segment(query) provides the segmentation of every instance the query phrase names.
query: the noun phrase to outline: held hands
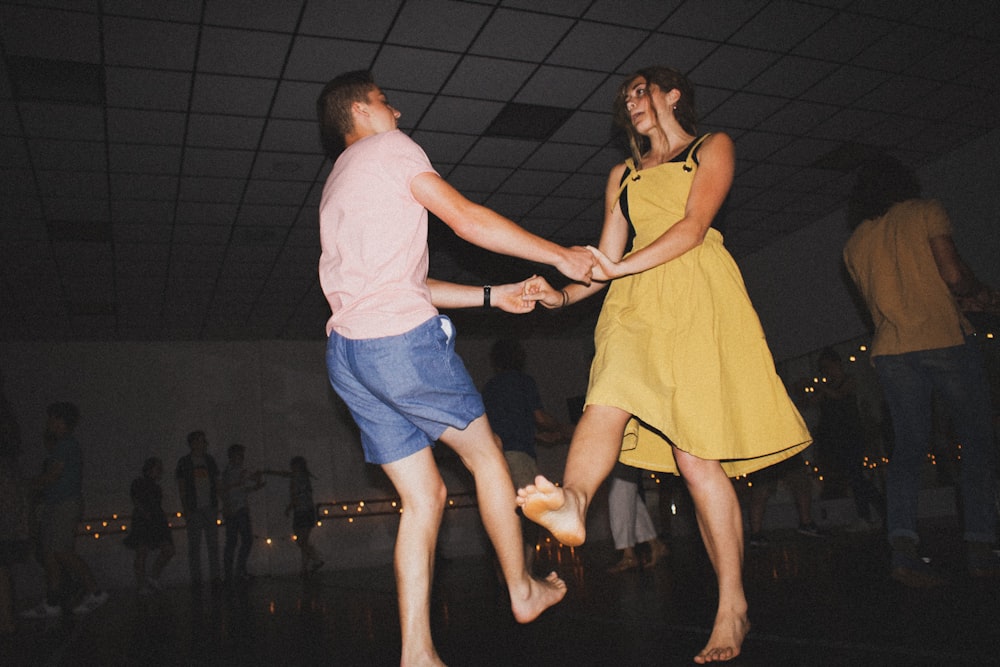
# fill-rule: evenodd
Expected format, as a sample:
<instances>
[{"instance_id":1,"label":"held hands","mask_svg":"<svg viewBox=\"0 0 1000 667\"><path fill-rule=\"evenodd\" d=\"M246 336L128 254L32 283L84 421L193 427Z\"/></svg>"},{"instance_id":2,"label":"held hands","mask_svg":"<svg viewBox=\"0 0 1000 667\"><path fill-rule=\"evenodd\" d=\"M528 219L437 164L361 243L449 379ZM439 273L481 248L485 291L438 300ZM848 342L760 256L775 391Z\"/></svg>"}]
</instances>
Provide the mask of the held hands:
<instances>
[{"instance_id":1,"label":"held hands","mask_svg":"<svg viewBox=\"0 0 1000 667\"><path fill-rule=\"evenodd\" d=\"M587 246L587 249L591 254L595 261L592 273L592 278L598 281L605 282L622 276L628 274L622 268L620 263L614 262L610 259L601 251L597 248L592 246Z\"/></svg>"},{"instance_id":2,"label":"held hands","mask_svg":"<svg viewBox=\"0 0 1000 667\"><path fill-rule=\"evenodd\" d=\"M545 307L549 309L558 308L564 306L564 293L560 290L556 290L542 277L538 276L534 276L524 282L522 295L523 299L533 302L539 302Z\"/></svg>"},{"instance_id":3,"label":"held hands","mask_svg":"<svg viewBox=\"0 0 1000 667\"><path fill-rule=\"evenodd\" d=\"M592 271L595 265L594 258L587 248L579 246L574 246L569 248L564 248L565 254L563 260L555 264L555 268L572 280L588 285L590 284L592 277Z\"/></svg>"},{"instance_id":4,"label":"held hands","mask_svg":"<svg viewBox=\"0 0 1000 667\"><path fill-rule=\"evenodd\" d=\"M525 297L526 285L533 280L538 279L536 275L526 280L516 283L501 285L493 285L491 289L491 302L492 306L509 313L520 314L531 312L535 306L535 300Z\"/></svg>"}]
</instances>

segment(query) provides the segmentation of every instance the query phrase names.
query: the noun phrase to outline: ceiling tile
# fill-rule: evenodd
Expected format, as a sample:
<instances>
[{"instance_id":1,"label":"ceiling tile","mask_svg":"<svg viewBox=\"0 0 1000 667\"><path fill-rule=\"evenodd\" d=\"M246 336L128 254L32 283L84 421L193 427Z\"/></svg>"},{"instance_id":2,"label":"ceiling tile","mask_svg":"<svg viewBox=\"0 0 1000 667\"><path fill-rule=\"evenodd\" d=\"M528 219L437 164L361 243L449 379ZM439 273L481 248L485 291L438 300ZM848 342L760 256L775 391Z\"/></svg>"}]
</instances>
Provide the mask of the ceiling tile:
<instances>
[{"instance_id":1,"label":"ceiling tile","mask_svg":"<svg viewBox=\"0 0 1000 667\"><path fill-rule=\"evenodd\" d=\"M778 59L778 55L772 52L735 46L722 45L701 62L690 74L693 81L706 83L713 86L735 90L742 88L746 82L756 77L766 68Z\"/></svg>"},{"instance_id":2,"label":"ceiling tile","mask_svg":"<svg viewBox=\"0 0 1000 667\"><path fill-rule=\"evenodd\" d=\"M250 151L203 148L189 148L184 151L184 159L182 171L184 176L208 176L238 178L244 178L249 174L254 157L254 153Z\"/></svg>"},{"instance_id":3,"label":"ceiling tile","mask_svg":"<svg viewBox=\"0 0 1000 667\"><path fill-rule=\"evenodd\" d=\"M599 73L561 67L541 66L532 76L519 93L515 96L514 101L521 103L574 108L590 95L605 80L606 75Z\"/></svg>"},{"instance_id":4,"label":"ceiling tile","mask_svg":"<svg viewBox=\"0 0 1000 667\"><path fill-rule=\"evenodd\" d=\"M461 135L435 131L417 130L411 136L417 144L421 146L433 164L458 162L477 139L472 135Z\"/></svg>"},{"instance_id":5,"label":"ceiling tile","mask_svg":"<svg viewBox=\"0 0 1000 667\"><path fill-rule=\"evenodd\" d=\"M120 223L133 224L140 223L160 226L167 230L169 239L169 230L174 218L176 207L176 201L172 199L168 201L145 201L127 200L111 202L110 219L112 223Z\"/></svg>"},{"instance_id":6,"label":"ceiling tile","mask_svg":"<svg viewBox=\"0 0 1000 667\"><path fill-rule=\"evenodd\" d=\"M263 118L257 118L233 116L226 116L219 114L197 114L193 113L188 116L186 146L204 148L255 149L261 142L261 135L265 122Z\"/></svg>"},{"instance_id":7,"label":"ceiling tile","mask_svg":"<svg viewBox=\"0 0 1000 667\"><path fill-rule=\"evenodd\" d=\"M574 21L562 17L500 8L491 16L469 49L472 54L529 61L540 61L550 53L573 25Z\"/></svg>"},{"instance_id":8,"label":"ceiling tile","mask_svg":"<svg viewBox=\"0 0 1000 667\"><path fill-rule=\"evenodd\" d=\"M107 110L108 132L108 139L113 142L155 144L181 145L185 134L186 118L184 114L170 111L163 111L120 109Z\"/></svg>"},{"instance_id":9,"label":"ceiling tile","mask_svg":"<svg viewBox=\"0 0 1000 667\"><path fill-rule=\"evenodd\" d=\"M198 61L197 65L199 72L205 72L267 77L275 77L281 74L291 43L291 36L284 34L245 30L205 27L202 32L198 54Z\"/></svg>"},{"instance_id":10,"label":"ceiling tile","mask_svg":"<svg viewBox=\"0 0 1000 667\"><path fill-rule=\"evenodd\" d=\"M448 179L449 183L465 195L474 191L483 192L490 192L495 188L512 173L512 169L469 166L460 166L453 171Z\"/></svg>"},{"instance_id":11,"label":"ceiling tile","mask_svg":"<svg viewBox=\"0 0 1000 667\"><path fill-rule=\"evenodd\" d=\"M500 103L442 96L438 96L420 121L420 129L462 133L477 135L481 135L504 105Z\"/></svg>"},{"instance_id":12,"label":"ceiling tile","mask_svg":"<svg viewBox=\"0 0 1000 667\"><path fill-rule=\"evenodd\" d=\"M936 50L942 43L943 35L929 29L911 25L897 25L891 31L859 53L851 62L855 65L898 73L903 71L926 54Z\"/></svg>"},{"instance_id":13,"label":"ceiling tile","mask_svg":"<svg viewBox=\"0 0 1000 667\"><path fill-rule=\"evenodd\" d=\"M780 108L772 115L758 125L757 129L778 133L807 134L812 128L838 111L838 107L811 102L797 101L788 103Z\"/></svg>"},{"instance_id":14,"label":"ceiling tile","mask_svg":"<svg viewBox=\"0 0 1000 667\"><path fill-rule=\"evenodd\" d=\"M736 93L723 104L714 109L703 118L705 123L726 127L753 128L785 105L785 100L778 98L747 93Z\"/></svg>"},{"instance_id":15,"label":"ceiling tile","mask_svg":"<svg viewBox=\"0 0 1000 667\"><path fill-rule=\"evenodd\" d=\"M374 64L371 68L380 87L412 91L437 92L441 89L450 73L455 67L459 59L457 54L387 45L380 50Z\"/></svg>"},{"instance_id":16,"label":"ceiling tile","mask_svg":"<svg viewBox=\"0 0 1000 667\"><path fill-rule=\"evenodd\" d=\"M685 0L678 9L671 14L665 25L659 28L665 32L718 42L725 41L756 14L762 10L767 4L766 0Z\"/></svg>"},{"instance_id":17,"label":"ceiling tile","mask_svg":"<svg viewBox=\"0 0 1000 667\"><path fill-rule=\"evenodd\" d=\"M811 35L821 26L834 16L834 12L788 0L779 0L775 2L770 2L726 40L730 43L762 49L785 52Z\"/></svg>"},{"instance_id":18,"label":"ceiling tile","mask_svg":"<svg viewBox=\"0 0 1000 667\"><path fill-rule=\"evenodd\" d=\"M795 98L828 76L837 69L837 64L795 56L788 55L780 58L757 76L745 84L744 91Z\"/></svg>"},{"instance_id":19,"label":"ceiling tile","mask_svg":"<svg viewBox=\"0 0 1000 667\"><path fill-rule=\"evenodd\" d=\"M246 116L267 116L276 88L276 80L198 73L195 78L190 108L192 112L226 114L234 114Z\"/></svg>"},{"instance_id":20,"label":"ceiling tile","mask_svg":"<svg viewBox=\"0 0 1000 667\"><path fill-rule=\"evenodd\" d=\"M637 27L646 29L660 24L681 4L681 0L630 0L625 11L619 0L595 0L588 8L583 17L589 20Z\"/></svg>"},{"instance_id":21,"label":"ceiling tile","mask_svg":"<svg viewBox=\"0 0 1000 667\"><path fill-rule=\"evenodd\" d=\"M383 39L399 10L401 0L380 0L376 3L369 0L337 0L336 10L332 12L328 0L307 0L302 19L301 31L305 34L378 41Z\"/></svg>"},{"instance_id":22,"label":"ceiling tile","mask_svg":"<svg viewBox=\"0 0 1000 667\"><path fill-rule=\"evenodd\" d=\"M820 81L800 96L804 99L824 103L847 105L874 89L890 78L887 73L850 66L843 66Z\"/></svg>"},{"instance_id":23,"label":"ceiling tile","mask_svg":"<svg viewBox=\"0 0 1000 667\"><path fill-rule=\"evenodd\" d=\"M310 37L296 36L284 72L285 77L298 81L326 82L344 72L371 68L379 45L355 41Z\"/></svg>"},{"instance_id":24,"label":"ceiling tile","mask_svg":"<svg viewBox=\"0 0 1000 667\"><path fill-rule=\"evenodd\" d=\"M42 202L44 213L49 220L107 220L109 216L109 203L107 199L82 198L72 198L61 196L57 198L45 198Z\"/></svg>"},{"instance_id":25,"label":"ceiling tile","mask_svg":"<svg viewBox=\"0 0 1000 667\"><path fill-rule=\"evenodd\" d=\"M177 176L139 174L119 174L111 174L111 195L114 200L137 200L146 201L151 200L168 201L172 202L176 197L178 180Z\"/></svg>"},{"instance_id":26,"label":"ceiling tile","mask_svg":"<svg viewBox=\"0 0 1000 667\"><path fill-rule=\"evenodd\" d=\"M311 183L315 180L317 172L321 169L324 158L321 154L310 155L294 152L269 152L259 151L253 166L252 178L305 181Z\"/></svg>"},{"instance_id":27,"label":"ceiling tile","mask_svg":"<svg viewBox=\"0 0 1000 667\"><path fill-rule=\"evenodd\" d=\"M699 63L703 61L719 45L711 41L700 40L685 36L655 33L649 36L616 67L616 71L624 75L628 75L642 68L654 65L667 65L687 74ZM617 79L614 83L616 87L623 82ZM610 96L605 104L610 108Z\"/></svg>"},{"instance_id":28,"label":"ceiling tile","mask_svg":"<svg viewBox=\"0 0 1000 667\"><path fill-rule=\"evenodd\" d=\"M47 139L58 139L92 141L103 141L105 136L104 129L104 116L100 108L71 105L63 105L29 102L22 102L17 105L26 136Z\"/></svg>"},{"instance_id":29,"label":"ceiling tile","mask_svg":"<svg viewBox=\"0 0 1000 667\"><path fill-rule=\"evenodd\" d=\"M621 46L638 43L647 36L644 31L628 28L599 24L587 21L582 21L573 26L546 60L548 64L579 68L605 69L610 63L621 62L627 55L627 51Z\"/></svg>"},{"instance_id":30,"label":"ceiling tile","mask_svg":"<svg viewBox=\"0 0 1000 667\"><path fill-rule=\"evenodd\" d=\"M106 64L189 71L193 69L198 42L198 26L192 24L170 23L109 16L103 19L103 33L104 59Z\"/></svg>"},{"instance_id":31,"label":"ceiling tile","mask_svg":"<svg viewBox=\"0 0 1000 667\"><path fill-rule=\"evenodd\" d=\"M291 205L296 206L302 203L310 187L309 183L290 181L279 181L256 179L252 179L246 184L245 201L249 203L261 204Z\"/></svg>"},{"instance_id":32,"label":"ceiling tile","mask_svg":"<svg viewBox=\"0 0 1000 667\"><path fill-rule=\"evenodd\" d=\"M36 169L63 169L70 165L80 171L104 171L107 167L107 155L103 144L95 141L90 142L37 139L28 141L32 161Z\"/></svg>"},{"instance_id":33,"label":"ceiling tile","mask_svg":"<svg viewBox=\"0 0 1000 667\"><path fill-rule=\"evenodd\" d=\"M279 4L269 0L242 0L238 3L220 2L210 2L205 5L204 20L207 25L214 25L282 32L293 32L304 0L283 0Z\"/></svg>"},{"instance_id":34,"label":"ceiling tile","mask_svg":"<svg viewBox=\"0 0 1000 667\"><path fill-rule=\"evenodd\" d=\"M185 111L189 104L192 74L185 72L178 72L131 67L120 67L106 66L105 71L105 87L108 106L181 111Z\"/></svg>"},{"instance_id":35,"label":"ceiling tile","mask_svg":"<svg viewBox=\"0 0 1000 667\"><path fill-rule=\"evenodd\" d=\"M101 63L101 26L95 12L75 12L33 7L18 6L6 3L0 9L0 30L6 55L42 57L54 60L69 60L78 62Z\"/></svg>"},{"instance_id":36,"label":"ceiling tile","mask_svg":"<svg viewBox=\"0 0 1000 667\"><path fill-rule=\"evenodd\" d=\"M528 169L552 170L567 172L577 171L578 166L594 155L595 148L588 146L569 144L558 144L554 142L550 142L541 146L522 166Z\"/></svg>"},{"instance_id":37,"label":"ceiling tile","mask_svg":"<svg viewBox=\"0 0 1000 667\"><path fill-rule=\"evenodd\" d=\"M181 180L181 185L178 198L183 201L222 203L236 203L240 201L245 184L242 179L230 178L218 178L202 176L184 176Z\"/></svg>"},{"instance_id":38,"label":"ceiling tile","mask_svg":"<svg viewBox=\"0 0 1000 667\"><path fill-rule=\"evenodd\" d=\"M533 170L527 169L518 169L498 187L498 192L531 195L548 195L561 183L567 178L566 174L562 172Z\"/></svg>"},{"instance_id":39,"label":"ceiling tile","mask_svg":"<svg viewBox=\"0 0 1000 667\"><path fill-rule=\"evenodd\" d=\"M839 12L828 22L792 49L792 53L803 56L812 57L843 63L851 61L855 56L886 35L892 30L893 24L888 21L858 14Z\"/></svg>"},{"instance_id":40,"label":"ceiling tile","mask_svg":"<svg viewBox=\"0 0 1000 667\"><path fill-rule=\"evenodd\" d=\"M322 152L315 121L308 121L272 119L267 122L259 148L266 151L295 152L309 153L318 155Z\"/></svg>"},{"instance_id":41,"label":"ceiling tile","mask_svg":"<svg viewBox=\"0 0 1000 667\"><path fill-rule=\"evenodd\" d=\"M156 146L112 143L108 147L108 171L115 172L167 174L176 174L180 172L181 158L181 148L174 146Z\"/></svg>"},{"instance_id":42,"label":"ceiling tile","mask_svg":"<svg viewBox=\"0 0 1000 667\"><path fill-rule=\"evenodd\" d=\"M323 88L323 84L317 83L308 83L293 81L282 81L278 87L271 112L272 117L314 121L316 117L316 102Z\"/></svg>"},{"instance_id":43,"label":"ceiling tile","mask_svg":"<svg viewBox=\"0 0 1000 667\"><path fill-rule=\"evenodd\" d=\"M405 2L388 36L387 41L398 44L453 51L465 51L481 28L490 13L490 9L485 6L450 0L423 0L419 3ZM442 20L441 16L447 16L447 20Z\"/></svg>"},{"instance_id":44,"label":"ceiling tile","mask_svg":"<svg viewBox=\"0 0 1000 667\"><path fill-rule=\"evenodd\" d=\"M493 165L504 167L517 167L539 146L539 142L515 139L488 137L481 137L476 142L464 157L465 163L474 165L478 164Z\"/></svg>"},{"instance_id":45,"label":"ceiling tile","mask_svg":"<svg viewBox=\"0 0 1000 667\"><path fill-rule=\"evenodd\" d=\"M253 237L261 241L267 241L273 243L277 243L284 239L285 231L274 228L290 227L294 224L299 212L299 206L281 206L273 204L243 204L240 208L239 213L236 217L236 224L243 226L258 226L265 230ZM241 238L247 238L247 232L242 232Z\"/></svg>"},{"instance_id":46,"label":"ceiling tile","mask_svg":"<svg viewBox=\"0 0 1000 667\"><path fill-rule=\"evenodd\" d=\"M100 0L101 6L106 15L120 15L160 19L166 21L197 23L201 16L204 4L203 0L172 0L166 3L153 2L149 3L138 3L133 0Z\"/></svg>"},{"instance_id":47,"label":"ceiling tile","mask_svg":"<svg viewBox=\"0 0 1000 667\"><path fill-rule=\"evenodd\" d=\"M495 58L486 58L471 56L465 56L449 79L442 92L447 95L492 100L507 100L520 90L537 67L532 64L502 60Z\"/></svg>"}]
</instances>

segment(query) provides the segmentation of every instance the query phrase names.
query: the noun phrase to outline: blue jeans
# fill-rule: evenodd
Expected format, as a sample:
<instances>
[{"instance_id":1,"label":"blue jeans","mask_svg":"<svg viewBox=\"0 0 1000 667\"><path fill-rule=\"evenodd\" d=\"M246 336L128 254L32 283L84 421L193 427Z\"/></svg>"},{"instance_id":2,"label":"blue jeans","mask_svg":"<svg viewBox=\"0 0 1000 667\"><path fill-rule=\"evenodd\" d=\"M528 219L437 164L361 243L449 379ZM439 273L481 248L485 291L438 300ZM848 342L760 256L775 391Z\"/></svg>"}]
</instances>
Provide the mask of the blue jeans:
<instances>
[{"instance_id":1,"label":"blue jeans","mask_svg":"<svg viewBox=\"0 0 1000 667\"><path fill-rule=\"evenodd\" d=\"M191 583L196 584L201 583L201 537L204 532L207 546L209 562L209 573L213 582L219 579L219 560L217 526L216 519L218 510L210 508L198 508L185 513L186 530L188 542L188 552Z\"/></svg>"},{"instance_id":2,"label":"blue jeans","mask_svg":"<svg viewBox=\"0 0 1000 667\"><path fill-rule=\"evenodd\" d=\"M903 537L917 541L917 506L921 472L929 449L931 430L932 396L937 395L948 409L954 433L961 446L960 481L961 504L964 516L964 540L994 543L996 536L996 518L993 504L994 456L989 389L977 341L969 336L965 344L946 348L874 357L874 365L887 401L893 425L895 441L886 480L888 538Z\"/></svg>"},{"instance_id":3,"label":"blue jeans","mask_svg":"<svg viewBox=\"0 0 1000 667\"><path fill-rule=\"evenodd\" d=\"M223 558L225 580L229 581L233 578L234 555L235 553L235 570L236 576L243 576L247 574L246 564L251 550L253 538L252 527L248 508L243 508L225 518L225 544ZM236 549L237 541L239 541L239 549L237 553Z\"/></svg>"}]
</instances>

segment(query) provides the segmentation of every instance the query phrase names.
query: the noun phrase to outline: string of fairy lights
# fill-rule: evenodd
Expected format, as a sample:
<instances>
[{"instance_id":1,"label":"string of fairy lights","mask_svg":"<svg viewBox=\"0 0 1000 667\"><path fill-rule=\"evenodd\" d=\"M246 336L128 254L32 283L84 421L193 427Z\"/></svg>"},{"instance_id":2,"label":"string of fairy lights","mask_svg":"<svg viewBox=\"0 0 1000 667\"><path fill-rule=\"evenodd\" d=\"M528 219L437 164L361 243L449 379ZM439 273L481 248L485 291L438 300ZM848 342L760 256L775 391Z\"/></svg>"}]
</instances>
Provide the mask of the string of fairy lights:
<instances>
[{"instance_id":1,"label":"string of fairy lights","mask_svg":"<svg viewBox=\"0 0 1000 667\"><path fill-rule=\"evenodd\" d=\"M360 520L397 515L404 511L400 498L391 497L358 500L321 502L316 505L317 527L322 527L325 521L342 521L352 525ZM79 525L77 535L97 540L126 534L131 516L117 512L109 515L86 518ZM456 510L478 507L474 492L449 494L446 503L446 510ZM865 456L861 464L868 470L873 472L890 462L887 456ZM808 469L808 473L821 482L825 480L824 474L815 462L803 458L802 462ZM854 352L845 357L850 364L867 357L868 347L861 343ZM254 536L270 546L279 541L296 541L297 535L281 536ZM172 529L183 528L183 512L174 512L169 523ZM805 386L805 392L814 393L819 384L826 382L826 378L818 376L812 378L812 386ZM742 483L752 487L752 480L748 475L734 477L734 483ZM992 330L979 335L985 342L994 343L996 336ZM930 464L936 466L941 462L935 452L928 452L927 457ZM954 455L956 462L961 460L961 443L954 443ZM649 479L656 485L663 481L658 473L650 472ZM216 523L220 526L224 525L223 518L217 518Z\"/></svg>"},{"instance_id":2,"label":"string of fairy lights","mask_svg":"<svg viewBox=\"0 0 1000 667\"><path fill-rule=\"evenodd\" d=\"M376 499L322 502L315 505L316 515L316 527L322 527L325 521L342 521L352 525L357 519L400 515L404 511L400 498L378 498ZM80 522L77 535L97 539L123 535L127 533L131 517L127 514L114 513L109 516L85 518ZM475 494L470 492L451 494L447 497L445 509L455 510L478 507ZM168 524L172 530L184 528L183 513L178 511L169 515ZM297 541L297 536L293 533L285 537L267 536L254 536L269 545L282 540ZM220 516L215 520L218 526L224 526L224 519Z\"/></svg>"}]
</instances>

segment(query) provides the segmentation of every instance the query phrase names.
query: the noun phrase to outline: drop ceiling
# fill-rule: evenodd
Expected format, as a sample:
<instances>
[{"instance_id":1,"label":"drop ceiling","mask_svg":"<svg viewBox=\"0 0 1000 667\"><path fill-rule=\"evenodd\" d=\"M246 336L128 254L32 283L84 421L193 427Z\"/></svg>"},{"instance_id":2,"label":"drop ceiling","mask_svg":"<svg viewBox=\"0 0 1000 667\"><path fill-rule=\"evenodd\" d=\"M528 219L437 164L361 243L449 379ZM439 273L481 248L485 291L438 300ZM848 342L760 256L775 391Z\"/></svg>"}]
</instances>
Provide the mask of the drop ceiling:
<instances>
[{"instance_id":1,"label":"drop ceiling","mask_svg":"<svg viewBox=\"0 0 1000 667\"><path fill-rule=\"evenodd\" d=\"M626 74L645 64L669 64L688 73L696 85L701 131L727 131L737 143L736 181L717 223L738 260L841 208L850 185L852 166L872 151L886 151L918 168L1000 126L998 12L992 0L947 3L925 0L498 0L258 0L236 1L38 0L0 3L0 153L0 340L321 340L328 309L317 282L319 196L330 165L321 153L314 119L315 99L324 82L342 71L369 68L402 115L401 127L422 145L441 174L471 199L496 209L541 236L566 244L593 243L599 235L605 174L623 155L622 143L611 131L609 108L613 91ZM544 268L471 249L439 222L431 222L431 275L475 284L517 279ZM521 320L479 313L465 315L463 324L483 336L516 328L569 332L593 315L595 304L562 315L536 314Z\"/></svg>"}]
</instances>

